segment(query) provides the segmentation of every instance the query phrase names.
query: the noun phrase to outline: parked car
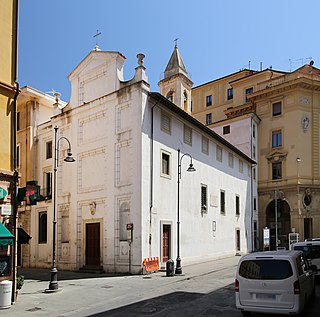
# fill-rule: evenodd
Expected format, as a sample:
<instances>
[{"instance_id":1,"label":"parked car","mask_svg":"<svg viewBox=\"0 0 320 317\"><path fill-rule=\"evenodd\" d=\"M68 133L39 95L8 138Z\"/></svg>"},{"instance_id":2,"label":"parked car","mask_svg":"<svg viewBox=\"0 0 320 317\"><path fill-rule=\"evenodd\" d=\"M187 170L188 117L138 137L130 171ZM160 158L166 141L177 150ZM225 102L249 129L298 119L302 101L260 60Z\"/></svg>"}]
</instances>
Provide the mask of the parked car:
<instances>
[{"instance_id":1,"label":"parked car","mask_svg":"<svg viewBox=\"0 0 320 317\"><path fill-rule=\"evenodd\" d=\"M320 241L315 239L317 239L318 238L313 238L316 240L310 240L302 242L298 242L291 244L290 249L293 250L302 250L306 257L310 262L310 264L316 266L317 270L316 269L316 274L317 278L320 278Z\"/></svg>"},{"instance_id":2,"label":"parked car","mask_svg":"<svg viewBox=\"0 0 320 317\"><path fill-rule=\"evenodd\" d=\"M309 299L315 297L315 276L303 252L302 251L282 250L277 251L272 251L258 252L245 255L239 261L236 273L235 286L236 307L240 310L243 315L247 315L253 312L284 314L299 314L304 308Z\"/></svg>"}]
</instances>

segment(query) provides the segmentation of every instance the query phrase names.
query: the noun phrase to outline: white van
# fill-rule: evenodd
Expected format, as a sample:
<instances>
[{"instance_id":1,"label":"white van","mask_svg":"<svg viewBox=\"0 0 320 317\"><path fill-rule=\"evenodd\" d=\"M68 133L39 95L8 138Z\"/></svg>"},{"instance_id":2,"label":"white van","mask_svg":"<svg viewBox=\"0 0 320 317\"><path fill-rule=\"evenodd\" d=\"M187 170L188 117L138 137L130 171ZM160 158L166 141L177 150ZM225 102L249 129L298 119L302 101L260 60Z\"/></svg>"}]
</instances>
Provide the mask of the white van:
<instances>
[{"instance_id":1,"label":"white van","mask_svg":"<svg viewBox=\"0 0 320 317\"><path fill-rule=\"evenodd\" d=\"M314 239L302 242L299 242L291 244L290 249L293 250L302 250L306 257L311 263L313 265L317 267L316 273L317 277L320 277L320 241L318 240L312 240ZM319 238L314 238L317 239Z\"/></svg>"},{"instance_id":2,"label":"white van","mask_svg":"<svg viewBox=\"0 0 320 317\"><path fill-rule=\"evenodd\" d=\"M315 276L309 265L308 261L301 251L280 250L278 251L272 251L258 252L245 255L240 260L237 267L235 283L236 305L243 315L247 315L251 312L271 313L282 314L299 314L304 308L308 300L315 296Z\"/></svg>"}]
</instances>

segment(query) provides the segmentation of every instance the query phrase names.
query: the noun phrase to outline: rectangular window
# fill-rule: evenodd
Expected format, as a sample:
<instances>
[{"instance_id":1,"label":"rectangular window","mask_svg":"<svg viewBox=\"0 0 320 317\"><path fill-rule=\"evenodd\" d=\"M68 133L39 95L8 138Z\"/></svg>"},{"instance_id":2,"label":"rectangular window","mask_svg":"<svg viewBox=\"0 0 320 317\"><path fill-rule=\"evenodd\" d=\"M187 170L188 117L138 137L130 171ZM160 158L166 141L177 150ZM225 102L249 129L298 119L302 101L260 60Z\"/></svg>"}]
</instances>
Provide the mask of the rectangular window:
<instances>
[{"instance_id":1,"label":"rectangular window","mask_svg":"<svg viewBox=\"0 0 320 317\"><path fill-rule=\"evenodd\" d=\"M212 113L208 113L207 115L206 113L206 125L212 124Z\"/></svg>"},{"instance_id":2,"label":"rectangular window","mask_svg":"<svg viewBox=\"0 0 320 317\"><path fill-rule=\"evenodd\" d=\"M170 176L170 154L162 151L161 154L161 175L164 176Z\"/></svg>"},{"instance_id":3,"label":"rectangular window","mask_svg":"<svg viewBox=\"0 0 320 317\"><path fill-rule=\"evenodd\" d=\"M184 143L191 145L192 145L192 130L189 126L185 125L184 126Z\"/></svg>"},{"instance_id":4,"label":"rectangular window","mask_svg":"<svg viewBox=\"0 0 320 317\"><path fill-rule=\"evenodd\" d=\"M170 116L164 113L161 113L161 130L169 134L171 134L171 120Z\"/></svg>"},{"instance_id":5,"label":"rectangular window","mask_svg":"<svg viewBox=\"0 0 320 317\"><path fill-rule=\"evenodd\" d=\"M256 169L254 166L253 171L253 179L256 180Z\"/></svg>"},{"instance_id":6,"label":"rectangular window","mask_svg":"<svg viewBox=\"0 0 320 317\"><path fill-rule=\"evenodd\" d=\"M239 172L242 173L243 173L243 161L239 159Z\"/></svg>"},{"instance_id":7,"label":"rectangular window","mask_svg":"<svg viewBox=\"0 0 320 317\"><path fill-rule=\"evenodd\" d=\"M201 185L201 211L202 213L206 213L208 209L207 196L207 186L203 185Z\"/></svg>"},{"instance_id":8,"label":"rectangular window","mask_svg":"<svg viewBox=\"0 0 320 317\"><path fill-rule=\"evenodd\" d=\"M17 131L19 131L21 127L20 116L20 112L17 112L17 117L16 118L17 122L16 120L17 128L16 126Z\"/></svg>"},{"instance_id":9,"label":"rectangular window","mask_svg":"<svg viewBox=\"0 0 320 317\"><path fill-rule=\"evenodd\" d=\"M254 198L253 203L253 208L256 212L257 208L257 205L256 200L257 202L256 198Z\"/></svg>"},{"instance_id":10,"label":"rectangular window","mask_svg":"<svg viewBox=\"0 0 320 317\"><path fill-rule=\"evenodd\" d=\"M252 93L253 93L253 87L249 87L251 88L247 88L245 91L246 96L245 97L245 102L249 102L249 100L248 95Z\"/></svg>"},{"instance_id":11,"label":"rectangular window","mask_svg":"<svg viewBox=\"0 0 320 317\"><path fill-rule=\"evenodd\" d=\"M236 195L236 207L235 205L236 211L236 215L239 216L240 214L240 196Z\"/></svg>"},{"instance_id":12,"label":"rectangular window","mask_svg":"<svg viewBox=\"0 0 320 317\"><path fill-rule=\"evenodd\" d=\"M278 147L282 146L282 131L280 130L275 130L277 131L272 131L272 148Z\"/></svg>"},{"instance_id":13,"label":"rectangular window","mask_svg":"<svg viewBox=\"0 0 320 317\"><path fill-rule=\"evenodd\" d=\"M193 102L191 100L190 105L190 110L192 113L193 109Z\"/></svg>"},{"instance_id":14,"label":"rectangular window","mask_svg":"<svg viewBox=\"0 0 320 317\"><path fill-rule=\"evenodd\" d=\"M282 111L282 105L281 101L279 102L273 103L272 106L272 114L273 116L277 116L281 115Z\"/></svg>"},{"instance_id":15,"label":"rectangular window","mask_svg":"<svg viewBox=\"0 0 320 317\"><path fill-rule=\"evenodd\" d=\"M278 162L276 163L272 163L272 179L274 180L278 179L282 179L282 162Z\"/></svg>"},{"instance_id":16,"label":"rectangular window","mask_svg":"<svg viewBox=\"0 0 320 317\"><path fill-rule=\"evenodd\" d=\"M43 194L46 200L47 199L51 199L52 197L52 173L50 172L45 172L44 175L44 183Z\"/></svg>"},{"instance_id":17,"label":"rectangular window","mask_svg":"<svg viewBox=\"0 0 320 317\"><path fill-rule=\"evenodd\" d=\"M229 100L233 99L233 88L228 88L227 91L227 100Z\"/></svg>"},{"instance_id":18,"label":"rectangular window","mask_svg":"<svg viewBox=\"0 0 320 317\"><path fill-rule=\"evenodd\" d=\"M221 147L217 145L216 150L216 160L222 162L222 149Z\"/></svg>"},{"instance_id":19,"label":"rectangular window","mask_svg":"<svg viewBox=\"0 0 320 317\"><path fill-rule=\"evenodd\" d=\"M208 138L207 138L203 136L202 137L202 152L205 154L209 154L209 142Z\"/></svg>"},{"instance_id":20,"label":"rectangular window","mask_svg":"<svg viewBox=\"0 0 320 317\"><path fill-rule=\"evenodd\" d=\"M229 153L228 156L228 161L229 167L233 168L234 166L234 157L232 153Z\"/></svg>"},{"instance_id":21,"label":"rectangular window","mask_svg":"<svg viewBox=\"0 0 320 317\"><path fill-rule=\"evenodd\" d=\"M254 144L252 150L252 155L255 160L256 157L256 148Z\"/></svg>"},{"instance_id":22,"label":"rectangular window","mask_svg":"<svg viewBox=\"0 0 320 317\"><path fill-rule=\"evenodd\" d=\"M41 244L47 243L47 212L41 212L39 213L38 222L38 231L39 229L38 236L38 243Z\"/></svg>"},{"instance_id":23,"label":"rectangular window","mask_svg":"<svg viewBox=\"0 0 320 317\"><path fill-rule=\"evenodd\" d=\"M52 141L48 141L50 142L46 142L46 159L48 159L52 158Z\"/></svg>"},{"instance_id":24,"label":"rectangular window","mask_svg":"<svg viewBox=\"0 0 320 317\"><path fill-rule=\"evenodd\" d=\"M252 135L254 139L256 136L256 127L253 123L252 130Z\"/></svg>"},{"instance_id":25,"label":"rectangular window","mask_svg":"<svg viewBox=\"0 0 320 317\"><path fill-rule=\"evenodd\" d=\"M212 95L208 95L210 96L206 96L206 105L207 107L212 105Z\"/></svg>"},{"instance_id":26,"label":"rectangular window","mask_svg":"<svg viewBox=\"0 0 320 317\"><path fill-rule=\"evenodd\" d=\"M230 125L226 126L224 126L223 129L223 135L230 134Z\"/></svg>"},{"instance_id":27,"label":"rectangular window","mask_svg":"<svg viewBox=\"0 0 320 317\"><path fill-rule=\"evenodd\" d=\"M225 214L225 191L221 190L220 193L220 212L221 214Z\"/></svg>"},{"instance_id":28,"label":"rectangular window","mask_svg":"<svg viewBox=\"0 0 320 317\"><path fill-rule=\"evenodd\" d=\"M21 167L20 166L20 145L17 145L16 150L16 160L17 168Z\"/></svg>"}]
</instances>

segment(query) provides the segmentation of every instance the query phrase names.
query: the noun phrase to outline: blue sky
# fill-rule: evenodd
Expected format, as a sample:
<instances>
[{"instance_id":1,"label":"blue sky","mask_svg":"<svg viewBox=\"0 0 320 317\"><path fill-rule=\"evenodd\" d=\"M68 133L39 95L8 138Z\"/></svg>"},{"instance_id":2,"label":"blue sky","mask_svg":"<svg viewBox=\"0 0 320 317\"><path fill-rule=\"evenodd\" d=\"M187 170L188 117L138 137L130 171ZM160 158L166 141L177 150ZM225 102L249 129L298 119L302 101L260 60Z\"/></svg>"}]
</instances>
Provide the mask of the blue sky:
<instances>
[{"instance_id":1,"label":"blue sky","mask_svg":"<svg viewBox=\"0 0 320 317\"><path fill-rule=\"evenodd\" d=\"M27 85L45 92L53 90L61 92L63 100L68 101L70 97L71 87L67 76L95 46L95 34L98 29L102 33L99 37L99 45L102 50L120 52L127 58L124 68L125 80L129 80L134 75L134 69L137 65L137 53L145 53L145 64L152 91L159 91L157 84L174 48L174 39L179 37L178 48L195 86L249 67L249 60L251 69L259 70L261 61L264 69L271 66L275 69L285 71L293 70L310 61L310 56L315 62L314 66L320 68L319 14L320 10L320 1L314 0L196 0L123 0L119 1L99 0L20 0L19 39L19 81L21 87Z\"/></svg>"}]
</instances>

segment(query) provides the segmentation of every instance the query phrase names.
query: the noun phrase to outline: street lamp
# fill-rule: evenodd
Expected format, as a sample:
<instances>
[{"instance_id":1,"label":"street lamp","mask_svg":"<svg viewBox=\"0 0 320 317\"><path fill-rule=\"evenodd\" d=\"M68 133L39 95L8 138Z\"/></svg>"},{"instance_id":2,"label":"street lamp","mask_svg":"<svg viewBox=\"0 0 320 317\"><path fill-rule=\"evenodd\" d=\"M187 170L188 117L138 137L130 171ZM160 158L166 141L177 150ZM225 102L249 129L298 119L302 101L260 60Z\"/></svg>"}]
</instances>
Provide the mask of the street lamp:
<instances>
[{"instance_id":1,"label":"street lamp","mask_svg":"<svg viewBox=\"0 0 320 317\"><path fill-rule=\"evenodd\" d=\"M192 157L191 155L187 153L182 155L180 159L180 149L178 149L178 178L177 185L178 183L177 200L177 252L176 265L175 274L182 274L181 260L180 255L180 203L179 205L180 197L180 189L181 169L181 162L184 156L189 156L190 160L190 163L187 172L193 172L197 170L193 167L192 161Z\"/></svg>"},{"instance_id":2,"label":"street lamp","mask_svg":"<svg viewBox=\"0 0 320 317\"><path fill-rule=\"evenodd\" d=\"M49 292L53 292L58 290L58 277L57 279L58 272L56 266L56 240L57 236L56 232L57 218L57 184L56 179L57 179L56 175L58 166L59 154L59 142L63 139L67 141L69 147L68 148L67 157L64 158L64 161L69 162L75 162L75 159L72 157L70 141L66 137L62 136L57 140L58 127L56 125L54 128L54 175L53 198L53 230L52 253L52 260L51 277L48 290Z\"/></svg>"}]
</instances>

